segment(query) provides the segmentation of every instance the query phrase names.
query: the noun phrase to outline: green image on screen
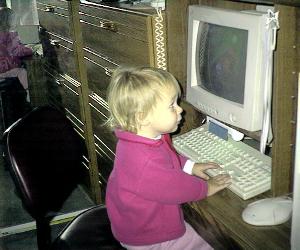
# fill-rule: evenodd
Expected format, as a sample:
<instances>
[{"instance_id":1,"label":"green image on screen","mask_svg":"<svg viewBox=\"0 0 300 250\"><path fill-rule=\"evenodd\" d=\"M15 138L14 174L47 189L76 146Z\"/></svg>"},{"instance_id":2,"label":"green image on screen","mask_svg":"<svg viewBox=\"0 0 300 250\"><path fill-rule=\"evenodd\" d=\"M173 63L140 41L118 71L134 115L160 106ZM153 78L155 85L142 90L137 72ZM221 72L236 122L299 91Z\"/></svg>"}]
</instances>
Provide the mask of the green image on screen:
<instances>
[{"instance_id":1,"label":"green image on screen","mask_svg":"<svg viewBox=\"0 0 300 250\"><path fill-rule=\"evenodd\" d=\"M197 75L200 80L200 86L204 88L208 91L220 97L240 104L244 104L244 98L245 82L247 51L248 31L240 29L205 23L198 28L202 31L198 33L197 44L197 54L196 59Z\"/></svg>"}]
</instances>

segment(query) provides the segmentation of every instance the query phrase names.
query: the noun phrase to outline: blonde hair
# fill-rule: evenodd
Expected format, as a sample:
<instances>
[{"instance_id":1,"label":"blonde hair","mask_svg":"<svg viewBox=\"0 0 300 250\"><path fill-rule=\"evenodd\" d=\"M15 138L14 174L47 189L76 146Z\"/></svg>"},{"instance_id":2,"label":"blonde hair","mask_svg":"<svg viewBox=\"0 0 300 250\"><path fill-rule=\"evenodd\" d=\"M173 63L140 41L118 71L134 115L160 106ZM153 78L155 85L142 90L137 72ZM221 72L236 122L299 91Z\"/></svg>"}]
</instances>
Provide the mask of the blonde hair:
<instances>
[{"instance_id":1,"label":"blonde hair","mask_svg":"<svg viewBox=\"0 0 300 250\"><path fill-rule=\"evenodd\" d=\"M113 73L110 84L108 88L108 103L110 111L110 118L107 120L112 129L118 128L130 132L136 133L139 125L137 114L142 114L144 117L152 111L153 107L155 107L157 100L161 98L161 92L162 88L172 88L180 95L181 91L178 83L174 76L165 70L151 67L119 67Z\"/></svg>"}]
</instances>

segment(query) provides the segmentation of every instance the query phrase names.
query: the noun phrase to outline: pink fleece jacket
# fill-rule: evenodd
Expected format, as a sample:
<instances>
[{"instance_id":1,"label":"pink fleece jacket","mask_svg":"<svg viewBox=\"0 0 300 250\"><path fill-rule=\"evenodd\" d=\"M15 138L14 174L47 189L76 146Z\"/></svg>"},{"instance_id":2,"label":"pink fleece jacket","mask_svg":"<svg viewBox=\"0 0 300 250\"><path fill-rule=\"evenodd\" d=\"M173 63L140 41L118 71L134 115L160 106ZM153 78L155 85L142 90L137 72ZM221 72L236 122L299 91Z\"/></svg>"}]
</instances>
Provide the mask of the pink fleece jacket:
<instances>
[{"instance_id":1,"label":"pink fleece jacket","mask_svg":"<svg viewBox=\"0 0 300 250\"><path fill-rule=\"evenodd\" d=\"M163 136L158 140L150 139L139 136L129 132L117 130L116 135L119 139L117 145L114 166L108 181L106 196L106 204L114 236L121 242L130 245L144 245L153 244L170 240L177 238L183 235L185 231L183 216L180 204L191 201L198 200L205 198L207 194L207 183L201 179L187 174L182 170L187 158L178 155L168 142L169 136Z\"/></svg>"},{"instance_id":2,"label":"pink fleece jacket","mask_svg":"<svg viewBox=\"0 0 300 250\"><path fill-rule=\"evenodd\" d=\"M25 47L21 42L16 32L0 32L0 73L3 73L12 69L21 67L21 58L27 56L31 56L33 53L32 49L30 48Z\"/></svg>"}]
</instances>

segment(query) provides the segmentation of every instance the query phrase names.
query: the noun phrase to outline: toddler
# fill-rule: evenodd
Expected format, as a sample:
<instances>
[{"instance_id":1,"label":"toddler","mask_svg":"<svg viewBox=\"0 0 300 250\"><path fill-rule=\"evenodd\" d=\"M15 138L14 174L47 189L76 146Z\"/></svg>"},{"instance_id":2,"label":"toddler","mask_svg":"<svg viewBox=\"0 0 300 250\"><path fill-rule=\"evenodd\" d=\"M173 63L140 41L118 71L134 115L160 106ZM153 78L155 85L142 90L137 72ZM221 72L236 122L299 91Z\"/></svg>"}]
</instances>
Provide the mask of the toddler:
<instances>
[{"instance_id":1,"label":"toddler","mask_svg":"<svg viewBox=\"0 0 300 250\"><path fill-rule=\"evenodd\" d=\"M177 102L180 95L180 88L175 78L166 71L149 67L124 68L120 67L113 74L108 91L108 102L111 114L109 124L115 129L115 133L118 139L115 158L114 167L108 180L106 198L106 204L113 234L125 248L132 250L144 250L148 249L157 250L187 250L212 249L210 245L196 233L192 227L184 221L181 207L182 203L204 199L230 185L230 177L226 175L220 175L210 179L205 173L206 169L220 167L215 163L196 163L177 153L171 143L169 134L176 131L182 118L181 114L183 110Z\"/></svg>"}]
</instances>

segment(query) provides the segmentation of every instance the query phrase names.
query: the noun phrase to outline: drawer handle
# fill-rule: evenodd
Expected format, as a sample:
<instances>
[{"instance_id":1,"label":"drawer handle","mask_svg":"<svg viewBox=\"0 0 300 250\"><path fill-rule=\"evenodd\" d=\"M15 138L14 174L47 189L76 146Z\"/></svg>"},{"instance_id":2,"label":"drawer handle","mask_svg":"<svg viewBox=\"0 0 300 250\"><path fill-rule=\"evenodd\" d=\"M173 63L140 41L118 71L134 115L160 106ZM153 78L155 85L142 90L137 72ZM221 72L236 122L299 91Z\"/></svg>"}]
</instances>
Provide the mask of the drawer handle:
<instances>
[{"instance_id":1,"label":"drawer handle","mask_svg":"<svg viewBox=\"0 0 300 250\"><path fill-rule=\"evenodd\" d=\"M55 7L51 6L46 6L44 10L46 12L51 12L51 13L55 12Z\"/></svg>"},{"instance_id":2,"label":"drawer handle","mask_svg":"<svg viewBox=\"0 0 300 250\"><path fill-rule=\"evenodd\" d=\"M105 67L104 70L105 70L105 74L110 77L111 77L113 73L113 69Z\"/></svg>"},{"instance_id":3,"label":"drawer handle","mask_svg":"<svg viewBox=\"0 0 300 250\"><path fill-rule=\"evenodd\" d=\"M59 47L60 40L56 39L50 39L50 44L56 47Z\"/></svg>"},{"instance_id":4,"label":"drawer handle","mask_svg":"<svg viewBox=\"0 0 300 250\"><path fill-rule=\"evenodd\" d=\"M100 26L101 28L115 32L116 32L116 24L114 22L110 21L100 21Z\"/></svg>"}]
</instances>

